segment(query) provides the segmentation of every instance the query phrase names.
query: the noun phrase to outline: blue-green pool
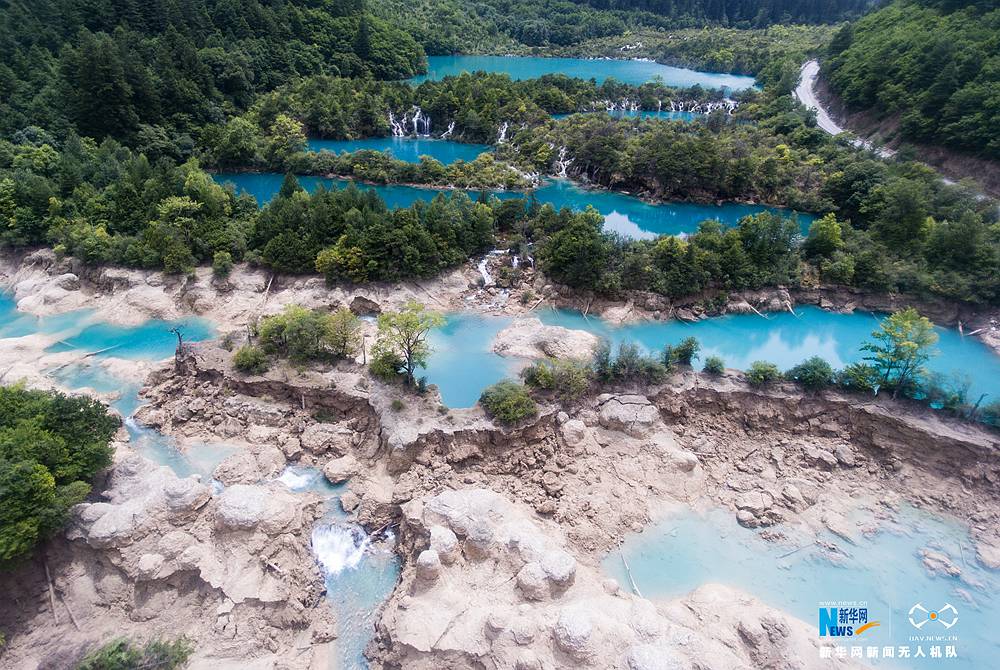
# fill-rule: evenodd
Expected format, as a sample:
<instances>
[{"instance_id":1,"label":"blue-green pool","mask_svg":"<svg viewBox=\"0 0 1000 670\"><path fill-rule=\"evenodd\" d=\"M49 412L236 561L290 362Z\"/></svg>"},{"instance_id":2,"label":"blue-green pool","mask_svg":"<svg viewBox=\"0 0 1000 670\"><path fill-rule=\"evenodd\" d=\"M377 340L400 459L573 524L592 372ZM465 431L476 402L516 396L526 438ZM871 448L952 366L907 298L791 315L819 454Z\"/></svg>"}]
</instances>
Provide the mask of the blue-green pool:
<instances>
[{"instance_id":1,"label":"blue-green pool","mask_svg":"<svg viewBox=\"0 0 1000 670\"><path fill-rule=\"evenodd\" d=\"M787 611L815 627L817 638L822 644L843 645L912 646L911 655L921 643L929 657L931 644L956 646L957 658L865 660L877 668L951 668L955 670L982 670L993 667L1000 654L1000 574L978 566L967 529L957 522L904 506L894 521L886 523L875 535L856 534L856 545L825 531L817 539L837 545L842 551L834 562L812 543L812 535L794 536L786 541L766 541L755 531L740 527L731 512L716 509L704 515L687 510L671 515L641 533L630 537L621 547L633 578L644 598L677 598L706 583L721 583L750 593L769 605ZM867 601L870 620L879 620L880 626L856 638L818 638L819 603L837 601ZM951 603L958 613L958 622L950 631L936 624L914 629L909 622L909 611L917 602L930 611ZM918 551L927 548L947 554L963 573L958 577L931 574L923 567ZM604 568L628 590L630 582L618 549L604 559ZM909 640L914 635L956 635L956 641L925 643Z\"/></svg>"},{"instance_id":2,"label":"blue-green pool","mask_svg":"<svg viewBox=\"0 0 1000 670\"><path fill-rule=\"evenodd\" d=\"M634 239L647 239L666 234L675 235L695 232L700 222L709 219L716 219L728 225L735 225L742 217L767 211L796 217L804 234L815 217L809 214L796 213L786 209L737 203L714 205L679 202L652 204L633 196L606 190L587 190L566 179L550 179L534 192L538 202L558 208L568 207L577 210L592 206L605 217L605 228ZM277 173L221 173L213 176L220 183L233 183L237 191L253 195L259 203L266 204L279 192L284 176ZM375 189L391 208L407 207L419 200L429 200L441 193L451 193L447 190L399 185L359 185L360 189ZM298 182L310 193L321 185L327 188L344 188L350 181L310 176L301 176ZM500 199L522 197L522 193L508 192L495 192Z\"/></svg>"},{"instance_id":3,"label":"blue-green pool","mask_svg":"<svg viewBox=\"0 0 1000 670\"><path fill-rule=\"evenodd\" d=\"M353 152L361 150L388 151L398 160L414 163L418 163L421 156L427 155L445 164L449 164L460 160L471 162L482 153L492 150L488 145L463 143L447 140L424 138L394 137L368 138L356 140L329 140L312 138L308 140L307 147L309 151L330 151L336 153Z\"/></svg>"},{"instance_id":4,"label":"blue-green pool","mask_svg":"<svg viewBox=\"0 0 1000 670\"><path fill-rule=\"evenodd\" d=\"M562 74L570 77L596 80L598 84L609 78L628 84L640 85L659 77L666 85L676 87L688 87L699 85L705 88L733 90L753 88L756 84L754 77L701 71L669 66L643 60L629 60L461 55L451 56L429 56L428 61L428 73L414 78L409 81L416 84L429 80L439 80L445 77L480 71L506 74L515 80L533 79L549 74Z\"/></svg>"},{"instance_id":5,"label":"blue-green pool","mask_svg":"<svg viewBox=\"0 0 1000 670\"><path fill-rule=\"evenodd\" d=\"M661 351L664 345L695 336L702 345L701 360L710 355L720 356L730 368L745 369L756 360L771 361L785 370L814 355L821 356L836 368L862 359L861 346L878 326L880 316L869 313L839 314L808 306L796 308L796 316L786 312L768 314L766 319L754 314L720 316L692 323L677 321L647 321L614 326L592 316L586 317L577 311L541 309L532 314L547 324L591 332L614 342L632 341L651 351ZM434 333L431 342L436 348L425 374L441 390L443 403L451 407L473 406L484 386L516 373L519 364L491 352L491 339L510 322L508 318L466 314L449 314L446 327ZM939 353L928 366L932 371L968 376L970 383L969 397L975 400L982 393L988 393L986 402L1000 397L1000 358L976 338L963 338L955 329L936 327L940 340L936 348Z\"/></svg>"},{"instance_id":6,"label":"blue-green pool","mask_svg":"<svg viewBox=\"0 0 1000 670\"><path fill-rule=\"evenodd\" d=\"M312 531L312 550L325 575L328 600L337 612L337 668L368 668L364 650L372 635L380 605L388 598L397 582L401 569L398 557L391 548L392 541L372 544L364 529L350 521L340 505L340 497L347 489L345 484L331 485L318 469L294 464L283 471L277 480L292 491L316 493L327 498L326 513Z\"/></svg>"}]
</instances>

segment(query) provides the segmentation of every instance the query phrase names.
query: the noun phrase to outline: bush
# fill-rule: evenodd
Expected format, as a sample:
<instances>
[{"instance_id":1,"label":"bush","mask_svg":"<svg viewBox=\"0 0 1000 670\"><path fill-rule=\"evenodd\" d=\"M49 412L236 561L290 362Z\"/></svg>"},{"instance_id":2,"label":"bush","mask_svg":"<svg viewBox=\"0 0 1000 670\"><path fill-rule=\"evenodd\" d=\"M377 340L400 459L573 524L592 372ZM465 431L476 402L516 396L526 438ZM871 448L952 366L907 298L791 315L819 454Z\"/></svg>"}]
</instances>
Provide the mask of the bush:
<instances>
[{"instance_id":1,"label":"bush","mask_svg":"<svg viewBox=\"0 0 1000 670\"><path fill-rule=\"evenodd\" d=\"M700 344L696 338L692 337L688 337L680 343L676 345L667 345L664 349L662 360L663 364L668 370L673 368L677 365L683 365L690 366L699 356Z\"/></svg>"},{"instance_id":2,"label":"bush","mask_svg":"<svg viewBox=\"0 0 1000 670\"><path fill-rule=\"evenodd\" d=\"M719 376L723 374L725 370L725 364L722 358L715 356L710 356L705 359L703 370L707 374Z\"/></svg>"},{"instance_id":3,"label":"bush","mask_svg":"<svg viewBox=\"0 0 1000 670\"><path fill-rule=\"evenodd\" d=\"M327 318L325 340L333 356L337 358L349 358L355 356L361 345L360 320L350 309L343 307Z\"/></svg>"},{"instance_id":4,"label":"bush","mask_svg":"<svg viewBox=\"0 0 1000 670\"><path fill-rule=\"evenodd\" d=\"M753 385L763 385L780 379L782 375L775 364L763 361L754 361L746 373L746 378L749 383Z\"/></svg>"},{"instance_id":5,"label":"bush","mask_svg":"<svg viewBox=\"0 0 1000 670\"><path fill-rule=\"evenodd\" d=\"M229 275L233 267L233 259L231 253L224 251L219 251L214 254L212 263L213 273L216 277L223 278Z\"/></svg>"},{"instance_id":6,"label":"bush","mask_svg":"<svg viewBox=\"0 0 1000 670\"><path fill-rule=\"evenodd\" d=\"M874 394L879 387L881 376L877 368L872 365L858 362L849 365L836 374L836 382L846 389L857 392Z\"/></svg>"},{"instance_id":7,"label":"bush","mask_svg":"<svg viewBox=\"0 0 1000 670\"><path fill-rule=\"evenodd\" d=\"M667 372L667 368L658 360L654 357L643 355L637 345L631 342L624 342L619 345L616 357L610 364L611 380L625 382L640 382L646 384L654 384L663 380Z\"/></svg>"},{"instance_id":8,"label":"bush","mask_svg":"<svg viewBox=\"0 0 1000 670\"><path fill-rule=\"evenodd\" d=\"M404 364L402 358L394 351L390 349L381 347L377 342L372 348L369 369L372 374L385 381L393 381L400 373Z\"/></svg>"},{"instance_id":9,"label":"bush","mask_svg":"<svg viewBox=\"0 0 1000 670\"><path fill-rule=\"evenodd\" d=\"M265 352L259 347L248 345L237 350L233 357L233 363L235 368L242 373L247 374L259 375L265 373L269 368L269 361Z\"/></svg>"},{"instance_id":10,"label":"bush","mask_svg":"<svg viewBox=\"0 0 1000 670\"><path fill-rule=\"evenodd\" d=\"M0 567L4 567L28 556L37 544L61 528L69 509L89 495L92 477L111 463L112 450L108 443L121 424L120 420L107 412L106 406L90 398L49 392L27 390L21 385L0 388Z\"/></svg>"},{"instance_id":11,"label":"bush","mask_svg":"<svg viewBox=\"0 0 1000 670\"><path fill-rule=\"evenodd\" d=\"M130 640L122 638L113 641L87 654L79 665L77 670L137 670L154 667L158 670L176 670L185 666L194 648L184 637L168 643L158 640L151 641L142 646L138 646Z\"/></svg>"},{"instance_id":12,"label":"bush","mask_svg":"<svg viewBox=\"0 0 1000 670\"><path fill-rule=\"evenodd\" d=\"M819 390L828 386L834 382L834 369L823 359L815 355L786 372L785 377L800 384L807 389L813 391Z\"/></svg>"},{"instance_id":13,"label":"bush","mask_svg":"<svg viewBox=\"0 0 1000 670\"><path fill-rule=\"evenodd\" d=\"M391 410L398 412L405 408L405 403L400 399L397 398L392 400L391 405Z\"/></svg>"},{"instance_id":14,"label":"bush","mask_svg":"<svg viewBox=\"0 0 1000 670\"><path fill-rule=\"evenodd\" d=\"M563 400L571 401L579 398L586 392L589 386L590 369L580 361L569 359L551 359L540 361L524 369L521 375L527 385L544 390L554 391L557 397Z\"/></svg>"},{"instance_id":15,"label":"bush","mask_svg":"<svg viewBox=\"0 0 1000 670\"><path fill-rule=\"evenodd\" d=\"M504 380L485 389L480 397L480 403L491 417L502 423L514 423L535 415L537 411L536 405L528 393L524 385L508 380Z\"/></svg>"}]
</instances>

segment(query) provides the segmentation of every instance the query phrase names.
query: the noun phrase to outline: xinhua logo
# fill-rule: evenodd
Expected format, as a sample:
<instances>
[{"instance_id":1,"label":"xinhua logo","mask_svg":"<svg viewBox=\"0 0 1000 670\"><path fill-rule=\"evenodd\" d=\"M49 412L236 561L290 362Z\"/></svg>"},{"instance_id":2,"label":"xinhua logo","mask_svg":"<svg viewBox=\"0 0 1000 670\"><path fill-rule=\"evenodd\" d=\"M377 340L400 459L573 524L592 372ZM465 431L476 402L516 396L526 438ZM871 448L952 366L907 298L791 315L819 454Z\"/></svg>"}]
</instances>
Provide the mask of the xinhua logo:
<instances>
[{"instance_id":1,"label":"xinhua logo","mask_svg":"<svg viewBox=\"0 0 1000 670\"><path fill-rule=\"evenodd\" d=\"M819 633L821 637L856 637L880 625L879 621L869 621L867 608L845 608L836 607L832 608L819 608Z\"/></svg>"},{"instance_id":2,"label":"xinhua logo","mask_svg":"<svg viewBox=\"0 0 1000 670\"><path fill-rule=\"evenodd\" d=\"M958 613L955 607L948 603L936 610L929 610L920 603L916 603L910 610L908 616L910 624L919 630L928 624L939 624L948 630L958 622Z\"/></svg>"}]
</instances>

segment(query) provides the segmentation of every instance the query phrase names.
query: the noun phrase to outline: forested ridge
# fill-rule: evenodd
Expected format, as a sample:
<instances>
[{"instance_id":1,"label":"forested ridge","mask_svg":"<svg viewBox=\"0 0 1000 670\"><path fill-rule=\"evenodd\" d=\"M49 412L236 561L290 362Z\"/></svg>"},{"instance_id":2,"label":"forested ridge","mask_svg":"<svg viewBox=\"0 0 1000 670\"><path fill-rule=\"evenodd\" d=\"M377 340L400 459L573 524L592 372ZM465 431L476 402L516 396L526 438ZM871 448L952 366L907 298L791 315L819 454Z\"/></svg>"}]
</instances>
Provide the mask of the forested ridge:
<instances>
[{"instance_id":1,"label":"forested ridge","mask_svg":"<svg viewBox=\"0 0 1000 670\"><path fill-rule=\"evenodd\" d=\"M456 0L383 0L373 10L405 27L424 47L429 54L507 50L513 47L567 47L591 39L622 35L626 32L646 29L665 30L710 26L750 29L779 24L813 24L834 23L859 16L873 4L873 0L479 0L475 3Z\"/></svg>"},{"instance_id":2,"label":"forested ridge","mask_svg":"<svg viewBox=\"0 0 1000 670\"><path fill-rule=\"evenodd\" d=\"M0 11L0 134L7 136L32 124L63 137L69 129L100 140L106 136L182 147L189 144L197 127L250 105L256 95L300 76L323 74L397 79L410 77L425 68L424 51L407 33L366 11L363 0L287 0L275 3L247 0L14 0Z\"/></svg>"},{"instance_id":3,"label":"forested ridge","mask_svg":"<svg viewBox=\"0 0 1000 670\"><path fill-rule=\"evenodd\" d=\"M897 0L890 5L842 29L831 44L831 56L823 71L833 88L852 110L873 110L879 115L896 121L902 138L922 143L942 145L988 159L1000 159L1000 8L994 2L949 0Z\"/></svg>"}]
</instances>

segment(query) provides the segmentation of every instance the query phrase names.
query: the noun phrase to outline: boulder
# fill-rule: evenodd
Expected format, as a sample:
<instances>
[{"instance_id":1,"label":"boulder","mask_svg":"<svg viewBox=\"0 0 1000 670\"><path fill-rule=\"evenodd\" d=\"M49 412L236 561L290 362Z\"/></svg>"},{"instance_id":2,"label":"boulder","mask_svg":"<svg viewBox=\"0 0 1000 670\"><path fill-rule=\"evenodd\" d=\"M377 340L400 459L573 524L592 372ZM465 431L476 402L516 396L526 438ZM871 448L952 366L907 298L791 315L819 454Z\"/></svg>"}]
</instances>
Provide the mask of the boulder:
<instances>
[{"instance_id":1,"label":"boulder","mask_svg":"<svg viewBox=\"0 0 1000 670\"><path fill-rule=\"evenodd\" d=\"M349 308L351 312L358 316L374 316L380 314L382 310L378 303L366 297L360 295L353 298L350 304Z\"/></svg>"},{"instance_id":2,"label":"boulder","mask_svg":"<svg viewBox=\"0 0 1000 670\"><path fill-rule=\"evenodd\" d=\"M440 559L436 551L432 549L428 549L421 552L418 556L416 562L416 571L417 579L427 584L435 582L440 576L442 567Z\"/></svg>"},{"instance_id":3,"label":"boulder","mask_svg":"<svg viewBox=\"0 0 1000 670\"><path fill-rule=\"evenodd\" d=\"M336 424L317 423L311 425L304 430L299 439L302 447L309 452L316 454L331 452L339 456L345 455L350 449L354 432L347 427Z\"/></svg>"},{"instance_id":4,"label":"boulder","mask_svg":"<svg viewBox=\"0 0 1000 670\"><path fill-rule=\"evenodd\" d=\"M601 426L605 428L622 432L638 437L642 437L648 435L650 428L660 420L659 411L645 396L637 395L624 395L614 396L605 394L599 397L600 408L598 420Z\"/></svg>"},{"instance_id":5,"label":"boulder","mask_svg":"<svg viewBox=\"0 0 1000 670\"><path fill-rule=\"evenodd\" d=\"M343 482L358 474L361 468L360 464L354 456L349 454L330 461L323 469L323 474L331 483L336 484Z\"/></svg>"},{"instance_id":6,"label":"boulder","mask_svg":"<svg viewBox=\"0 0 1000 670\"><path fill-rule=\"evenodd\" d=\"M226 488L216 500L215 516L217 525L221 528L233 530L249 530L259 527L267 533L271 533L286 529L292 525L296 518L297 507L289 494L275 491L259 486L237 484Z\"/></svg>"},{"instance_id":7,"label":"boulder","mask_svg":"<svg viewBox=\"0 0 1000 670\"><path fill-rule=\"evenodd\" d=\"M572 330L557 326L546 326L538 318L522 318L514 321L494 338L492 349L498 355L529 359L550 358L572 358L588 360L599 342L599 337L585 331Z\"/></svg>"},{"instance_id":8,"label":"boulder","mask_svg":"<svg viewBox=\"0 0 1000 670\"><path fill-rule=\"evenodd\" d=\"M517 585L520 590L526 599L531 600L538 601L546 599L549 595L549 588L546 577L546 573L540 564L536 562L531 562L524 565L517 574Z\"/></svg>"},{"instance_id":9,"label":"boulder","mask_svg":"<svg viewBox=\"0 0 1000 670\"><path fill-rule=\"evenodd\" d=\"M553 633L557 646L564 652L576 660L583 660L592 654L591 645L593 630L590 613L581 606L564 607L560 612Z\"/></svg>"}]
</instances>

